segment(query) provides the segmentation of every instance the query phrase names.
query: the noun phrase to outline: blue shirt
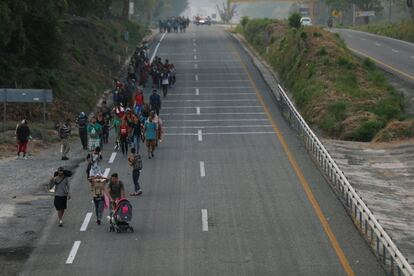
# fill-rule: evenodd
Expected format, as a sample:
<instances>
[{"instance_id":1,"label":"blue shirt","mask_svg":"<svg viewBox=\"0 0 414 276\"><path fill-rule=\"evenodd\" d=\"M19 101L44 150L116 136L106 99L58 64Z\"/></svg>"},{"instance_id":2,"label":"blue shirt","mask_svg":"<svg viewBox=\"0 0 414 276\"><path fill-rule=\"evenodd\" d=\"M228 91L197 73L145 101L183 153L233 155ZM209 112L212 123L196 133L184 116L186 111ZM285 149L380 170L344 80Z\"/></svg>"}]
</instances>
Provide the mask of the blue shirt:
<instances>
[{"instance_id":1,"label":"blue shirt","mask_svg":"<svg viewBox=\"0 0 414 276\"><path fill-rule=\"evenodd\" d=\"M157 136L156 133L157 128L157 124L153 122L147 121L146 120L145 127L145 138L148 140L155 140Z\"/></svg>"}]
</instances>

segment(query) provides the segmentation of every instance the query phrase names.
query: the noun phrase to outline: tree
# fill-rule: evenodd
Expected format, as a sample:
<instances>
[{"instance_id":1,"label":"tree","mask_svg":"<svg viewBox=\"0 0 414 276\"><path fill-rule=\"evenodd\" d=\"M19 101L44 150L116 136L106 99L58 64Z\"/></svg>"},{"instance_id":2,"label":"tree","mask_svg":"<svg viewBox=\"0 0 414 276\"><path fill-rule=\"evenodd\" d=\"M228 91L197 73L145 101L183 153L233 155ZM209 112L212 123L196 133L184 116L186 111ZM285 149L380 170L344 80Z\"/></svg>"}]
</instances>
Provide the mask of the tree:
<instances>
[{"instance_id":1,"label":"tree","mask_svg":"<svg viewBox=\"0 0 414 276\"><path fill-rule=\"evenodd\" d=\"M298 13L294 13L290 15L288 19L289 25L290 27L295 28L297 29L301 27L301 15Z\"/></svg>"},{"instance_id":2,"label":"tree","mask_svg":"<svg viewBox=\"0 0 414 276\"><path fill-rule=\"evenodd\" d=\"M222 8L219 7L219 5L216 5L219 15L221 19L224 23L228 24L236 13L237 5L233 4L231 4L231 0L228 0L226 6L223 2L222 4Z\"/></svg>"}]
</instances>

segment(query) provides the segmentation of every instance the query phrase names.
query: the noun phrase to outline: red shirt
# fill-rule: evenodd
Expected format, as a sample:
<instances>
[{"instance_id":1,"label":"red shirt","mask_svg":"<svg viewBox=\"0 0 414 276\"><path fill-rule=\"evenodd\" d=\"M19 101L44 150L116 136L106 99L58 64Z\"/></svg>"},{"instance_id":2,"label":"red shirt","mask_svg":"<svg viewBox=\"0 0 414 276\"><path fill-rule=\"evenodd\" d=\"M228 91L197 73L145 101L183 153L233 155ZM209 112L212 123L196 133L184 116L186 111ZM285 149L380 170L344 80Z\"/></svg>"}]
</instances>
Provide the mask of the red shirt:
<instances>
[{"instance_id":1,"label":"red shirt","mask_svg":"<svg viewBox=\"0 0 414 276\"><path fill-rule=\"evenodd\" d=\"M121 136L127 136L129 131L129 128L127 124L122 124L120 127L120 132Z\"/></svg>"},{"instance_id":2,"label":"red shirt","mask_svg":"<svg viewBox=\"0 0 414 276\"><path fill-rule=\"evenodd\" d=\"M144 101L144 97L142 93L140 93L136 95L135 99L136 105L141 106L143 105Z\"/></svg>"}]
</instances>

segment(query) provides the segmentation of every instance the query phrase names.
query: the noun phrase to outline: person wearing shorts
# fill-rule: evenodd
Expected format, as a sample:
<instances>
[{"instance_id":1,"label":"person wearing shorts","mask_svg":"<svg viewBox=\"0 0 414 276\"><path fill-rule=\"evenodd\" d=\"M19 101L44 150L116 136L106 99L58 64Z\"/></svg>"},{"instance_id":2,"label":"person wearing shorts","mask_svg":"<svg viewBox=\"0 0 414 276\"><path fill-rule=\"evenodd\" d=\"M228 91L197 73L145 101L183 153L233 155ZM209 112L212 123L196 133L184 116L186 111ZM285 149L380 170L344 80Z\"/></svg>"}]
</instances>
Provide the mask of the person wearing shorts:
<instances>
[{"instance_id":1,"label":"person wearing shorts","mask_svg":"<svg viewBox=\"0 0 414 276\"><path fill-rule=\"evenodd\" d=\"M50 189L55 188L54 206L56 208L59 221L59 227L63 227L63 217L64 213L67 208L67 199L70 199L70 188L68 179L65 175L65 172L63 167L59 167L57 172L54 177L50 180L48 187Z\"/></svg>"},{"instance_id":2,"label":"person wearing shorts","mask_svg":"<svg viewBox=\"0 0 414 276\"><path fill-rule=\"evenodd\" d=\"M156 143L157 135L157 125L153 120L155 113L154 111L151 111L150 117L148 119L145 123L144 127L146 144L148 151L148 158L151 159L151 157L154 157L154 152Z\"/></svg>"}]
</instances>

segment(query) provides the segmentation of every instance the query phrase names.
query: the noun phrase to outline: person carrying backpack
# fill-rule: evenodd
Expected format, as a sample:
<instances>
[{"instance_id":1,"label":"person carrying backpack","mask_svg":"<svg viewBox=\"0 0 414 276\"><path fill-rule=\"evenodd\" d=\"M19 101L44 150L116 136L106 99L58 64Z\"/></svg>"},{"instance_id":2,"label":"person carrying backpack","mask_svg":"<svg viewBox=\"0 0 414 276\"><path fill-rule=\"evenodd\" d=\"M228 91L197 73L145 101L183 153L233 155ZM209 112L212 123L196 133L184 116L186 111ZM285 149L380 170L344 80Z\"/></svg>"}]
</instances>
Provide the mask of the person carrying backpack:
<instances>
[{"instance_id":1,"label":"person carrying backpack","mask_svg":"<svg viewBox=\"0 0 414 276\"><path fill-rule=\"evenodd\" d=\"M67 208L67 200L70 199L70 188L68 179L72 174L71 172L66 170L65 171L63 167L59 167L57 172L55 172L54 176L49 182L48 187L50 191L54 186L54 195L55 193L54 201L54 205L57 211L59 222L59 227L63 227L63 217L64 213Z\"/></svg>"},{"instance_id":2,"label":"person carrying backpack","mask_svg":"<svg viewBox=\"0 0 414 276\"><path fill-rule=\"evenodd\" d=\"M129 194L132 196L137 196L142 195L142 191L140 186L139 183L139 179L141 171L143 167L141 156L137 153L135 148L133 148L132 147L130 156L128 158L129 165L132 167L132 177L134 185L134 193Z\"/></svg>"},{"instance_id":3,"label":"person carrying backpack","mask_svg":"<svg viewBox=\"0 0 414 276\"><path fill-rule=\"evenodd\" d=\"M83 149L86 150L87 148L88 143L87 138L87 129L88 119L85 113L86 112L81 112L78 117L76 121L77 127L78 127L79 135Z\"/></svg>"},{"instance_id":4,"label":"person carrying backpack","mask_svg":"<svg viewBox=\"0 0 414 276\"><path fill-rule=\"evenodd\" d=\"M62 153L62 157L61 160L69 160L69 158L67 156L70 150L69 138L71 133L70 119L67 119L64 124L59 127L58 131L59 137L61 140Z\"/></svg>"}]
</instances>

